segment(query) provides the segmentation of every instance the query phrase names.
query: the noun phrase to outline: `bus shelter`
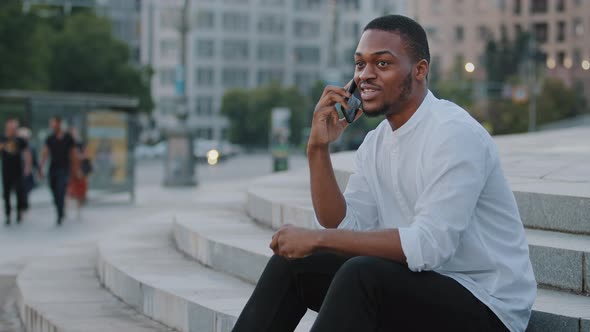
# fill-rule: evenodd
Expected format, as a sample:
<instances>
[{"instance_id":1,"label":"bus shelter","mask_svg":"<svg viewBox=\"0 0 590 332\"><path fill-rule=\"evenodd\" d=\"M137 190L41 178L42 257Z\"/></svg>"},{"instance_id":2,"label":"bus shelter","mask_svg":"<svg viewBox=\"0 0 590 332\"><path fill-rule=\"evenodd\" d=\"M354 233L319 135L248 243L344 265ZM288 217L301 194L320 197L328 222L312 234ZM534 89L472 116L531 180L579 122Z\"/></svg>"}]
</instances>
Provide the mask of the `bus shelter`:
<instances>
[{"instance_id":1,"label":"bus shelter","mask_svg":"<svg viewBox=\"0 0 590 332\"><path fill-rule=\"evenodd\" d=\"M136 143L137 131L137 113L139 100L128 96L81 93L66 93L38 92L14 90L0 90L0 123L3 131L3 124L7 118L14 117L19 119L22 125L30 128L32 132L31 144L39 152L46 138L51 133L48 124L51 117L59 116L63 119L64 129L75 128L84 142L93 165L93 172L89 179L89 190L107 193L129 193L130 200L134 202L135 194L135 176L134 147Z\"/></svg>"}]
</instances>

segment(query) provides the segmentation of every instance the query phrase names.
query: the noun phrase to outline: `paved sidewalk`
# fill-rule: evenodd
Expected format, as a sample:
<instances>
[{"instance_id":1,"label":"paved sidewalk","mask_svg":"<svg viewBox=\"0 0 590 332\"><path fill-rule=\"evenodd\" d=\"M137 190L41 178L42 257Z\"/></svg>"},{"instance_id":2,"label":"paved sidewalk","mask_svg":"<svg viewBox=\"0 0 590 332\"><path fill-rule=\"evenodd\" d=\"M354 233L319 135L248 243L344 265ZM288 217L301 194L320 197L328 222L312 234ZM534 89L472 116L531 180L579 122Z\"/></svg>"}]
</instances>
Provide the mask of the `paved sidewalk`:
<instances>
[{"instance_id":1,"label":"paved sidewalk","mask_svg":"<svg viewBox=\"0 0 590 332\"><path fill-rule=\"evenodd\" d=\"M66 244L96 241L130 222L145 219L157 213L170 212L171 218L174 212L185 210L190 213L198 213L200 205L210 205L216 203L210 199L209 193L230 186L236 189L232 191L237 195L244 194L237 187L254 177L270 174L272 165L269 155L254 154L239 156L213 167L199 164L197 168L199 186L191 188L165 188L161 186L163 173L161 160L138 163L137 175L136 202L132 205L126 195L112 195L95 200L82 210L81 218L78 219L74 204L70 204L66 212L67 216L62 226L55 226L55 215L49 191L46 186L40 186L31 197L31 209L24 217L23 223L6 226L0 223L0 332L21 332L16 325L18 318L10 303L14 303L14 277L28 261ZM300 168L305 166L305 158L300 155L291 157L292 168Z\"/></svg>"}]
</instances>

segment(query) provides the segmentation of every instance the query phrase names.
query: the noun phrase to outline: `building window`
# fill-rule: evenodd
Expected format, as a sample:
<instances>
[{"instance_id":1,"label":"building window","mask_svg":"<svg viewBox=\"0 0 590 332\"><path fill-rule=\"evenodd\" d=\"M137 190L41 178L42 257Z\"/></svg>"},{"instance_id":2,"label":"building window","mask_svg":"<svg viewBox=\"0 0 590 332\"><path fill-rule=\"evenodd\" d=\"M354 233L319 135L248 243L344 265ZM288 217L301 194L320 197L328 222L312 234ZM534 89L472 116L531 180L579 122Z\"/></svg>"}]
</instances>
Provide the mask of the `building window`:
<instances>
[{"instance_id":1,"label":"building window","mask_svg":"<svg viewBox=\"0 0 590 332\"><path fill-rule=\"evenodd\" d=\"M212 86L214 85L214 70L211 68L197 68L195 71L195 85L203 87Z\"/></svg>"},{"instance_id":2,"label":"building window","mask_svg":"<svg viewBox=\"0 0 590 332\"><path fill-rule=\"evenodd\" d=\"M485 26L479 26L478 29L479 38L484 41L486 41L492 37L491 34L490 30Z\"/></svg>"},{"instance_id":3,"label":"building window","mask_svg":"<svg viewBox=\"0 0 590 332\"><path fill-rule=\"evenodd\" d=\"M174 38L175 39L164 39L160 40L160 56L164 58L175 57L177 57L179 53L179 43L178 39Z\"/></svg>"},{"instance_id":4,"label":"building window","mask_svg":"<svg viewBox=\"0 0 590 332\"><path fill-rule=\"evenodd\" d=\"M201 128L197 130L197 137L201 139L206 139L208 140L213 139L213 129L211 128Z\"/></svg>"},{"instance_id":5,"label":"building window","mask_svg":"<svg viewBox=\"0 0 590 332\"><path fill-rule=\"evenodd\" d=\"M299 38L303 38L318 37L320 33L320 26L319 22L310 21L304 20L294 20L294 35Z\"/></svg>"},{"instance_id":6,"label":"building window","mask_svg":"<svg viewBox=\"0 0 590 332\"><path fill-rule=\"evenodd\" d=\"M282 84L284 74L282 70L278 69L266 69L264 70L259 70L258 73L257 82L258 86L264 85L272 83Z\"/></svg>"},{"instance_id":7,"label":"building window","mask_svg":"<svg viewBox=\"0 0 590 332\"><path fill-rule=\"evenodd\" d=\"M172 68L161 68L158 73L160 85L164 87L165 86L170 86L174 85L175 81L175 70Z\"/></svg>"},{"instance_id":8,"label":"building window","mask_svg":"<svg viewBox=\"0 0 590 332\"><path fill-rule=\"evenodd\" d=\"M564 12L566 4L565 5L565 0L557 0L556 8L557 12Z\"/></svg>"},{"instance_id":9,"label":"building window","mask_svg":"<svg viewBox=\"0 0 590 332\"><path fill-rule=\"evenodd\" d=\"M318 74L315 72L296 72L295 75L295 84L298 89L304 93L307 94L309 93L312 86L319 78Z\"/></svg>"},{"instance_id":10,"label":"building window","mask_svg":"<svg viewBox=\"0 0 590 332\"><path fill-rule=\"evenodd\" d=\"M580 37L584 35L584 31L585 31L583 22L582 18L577 17L577 18L574 19L573 24L573 32L575 36Z\"/></svg>"},{"instance_id":11,"label":"building window","mask_svg":"<svg viewBox=\"0 0 590 332\"><path fill-rule=\"evenodd\" d=\"M276 7L283 6L284 6L285 2L285 0L259 0L259 5Z\"/></svg>"},{"instance_id":12,"label":"building window","mask_svg":"<svg viewBox=\"0 0 590 332\"><path fill-rule=\"evenodd\" d=\"M222 83L225 88L247 88L248 84L249 74L247 69L230 67L228 68L224 68L222 72Z\"/></svg>"},{"instance_id":13,"label":"building window","mask_svg":"<svg viewBox=\"0 0 590 332\"><path fill-rule=\"evenodd\" d=\"M521 25L519 24L515 24L514 29L515 32L515 36L518 36L522 34L523 33L523 29Z\"/></svg>"},{"instance_id":14,"label":"building window","mask_svg":"<svg viewBox=\"0 0 590 332\"><path fill-rule=\"evenodd\" d=\"M558 42L562 42L565 41L566 37L566 22L562 21L561 20L558 24L557 40Z\"/></svg>"},{"instance_id":15,"label":"building window","mask_svg":"<svg viewBox=\"0 0 590 332\"><path fill-rule=\"evenodd\" d=\"M547 13L548 9L548 0L532 0L531 5L531 13Z\"/></svg>"},{"instance_id":16,"label":"building window","mask_svg":"<svg viewBox=\"0 0 590 332\"><path fill-rule=\"evenodd\" d=\"M321 8L322 6L322 0L295 0L297 1L293 1L296 10L316 10Z\"/></svg>"},{"instance_id":17,"label":"building window","mask_svg":"<svg viewBox=\"0 0 590 332\"><path fill-rule=\"evenodd\" d=\"M248 32L249 28L249 16L246 14L229 12L223 14L223 28L225 31L238 32Z\"/></svg>"},{"instance_id":18,"label":"building window","mask_svg":"<svg viewBox=\"0 0 590 332\"><path fill-rule=\"evenodd\" d=\"M536 40L539 43L543 43L547 42L548 38L548 24L546 23L536 23L533 25L533 29Z\"/></svg>"},{"instance_id":19,"label":"building window","mask_svg":"<svg viewBox=\"0 0 590 332\"><path fill-rule=\"evenodd\" d=\"M439 39L438 31L436 27L432 26L427 26L425 29L426 32L429 40L438 41Z\"/></svg>"},{"instance_id":20,"label":"building window","mask_svg":"<svg viewBox=\"0 0 590 332\"><path fill-rule=\"evenodd\" d=\"M213 98L210 96L200 96L196 98L195 103L195 107L196 113L197 115L206 116L211 116L213 113Z\"/></svg>"},{"instance_id":21,"label":"building window","mask_svg":"<svg viewBox=\"0 0 590 332\"><path fill-rule=\"evenodd\" d=\"M373 3L374 12L388 14L397 12L396 5L396 4L389 0L374 0Z\"/></svg>"},{"instance_id":22,"label":"building window","mask_svg":"<svg viewBox=\"0 0 590 332\"><path fill-rule=\"evenodd\" d=\"M177 105L177 101L173 98L161 97L157 102L157 107L158 111L162 114L169 114L175 112Z\"/></svg>"},{"instance_id":23,"label":"building window","mask_svg":"<svg viewBox=\"0 0 590 332\"><path fill-rule=\"evenodd\" d=\"M348 22L343 24L341 32L342 32L344 36L356 36L360 35L361 30L360 26L358 22L352 21L353 22ZM319 26L318 28L318 35L319 33Z\"/></svg>"},{"instance_id":24,"label":"building window","mask_svg":"<svg viewBox=\"0 0 590 332\"><path fill-rule=\"evenodd\" d=\"M285 61L285 46L281 43L264 42L258 45L257 53L257 57L259 61L274 63L279 63Z\"/></svg>"},{"instance_id":25,"label":"building window","mask_svg":"<svg viewBox=\"0 0 590 332\"><path fill-rule=\"evenodd\" d=\"M456 26L455 29L455 41L456 41L460 42L464 40L464 30L463 26Z\"/></svg>"},{"instance_id":26,"label":"building window","mask_svg":"<svg viewBox=\"0 0 590 332\"><path fill-rule=\"evenodd\" d=\"M214 48L214 40L202 39L197 39L196 43L195 44L195 54L196 54L198 58L211 58L213 57L215 53Z\"/></svg>"},{"instance_id":27,"label":"building window","mask_svg":"<svg viewBox=\"0 0 590 332\"><path fill-rule=\"evenodd\" d=\"M566 58L566 53L563 51L561 51L557 53L557 63L561 66L565 66Z\"/></svg>"},{"instance_id":28,"label":"building window","mask_svg":"<svg viewBox=\"0 0 590 332\"><path fill-rule=\"evenodd\" d=\"M194 17L196 27L199 29L213 29L215 26L215 13L212 11L203 10L199 10Z\"/></svg>"},{"instance_id":29,"label":"building window","mask_svg":"<svg viewBox=\"0 0 590 332\"><path fill-rule=\"evenodd\" d=\"M339 8L341 8L344 10L359 10L360 8L360 0L340 0L338 3Z\"/></svg>"},{"instance_id":30,"label":"building window","mask_svg":"<svg viewBox=\"0 0 590 332\"><path fill-rule=\"evenodd\" d=\"M284 16L274 15L263 15L259 18L257 28L259 33L277 34L281 34L284 32L285 20Z\"/></svg>"},{"instance_id":31,"label":"building window","mask_svg":"<svg viewBox=\"0 0 590 332\"><path fill-rule=\"evenodd\" d=\"M249 57L249 46L248 41L244 40L223 40L223 47L222 54L224 59L229 60L247 60Z\"/></svg>"},{"instance_id":32,"label":"building window","mask_svg":"<svg viewBox=\"0 0 590 332\"><path fill-rule=\"evenodd\" d=\"M522 10L522 0L513 0L513 13L517 15L521 14Z\"/></svg>"},{"instance_id":33,"label":"building window","mask_svg":"<svg viewBox=\"0 0 590 332\"><path fill-rule=\"evenodd\" d=\"M178 29L180 25L180 10L176 9L163 9L160 13L160 25L162 28L173 29Z\"/></svg>"},{"instance_id":34,"label":"building window","mask_svg":"<svg viewBox=\"0 0 590 332\"><path fill-rule=\"evenodd\" d=\"M582 61L582 54L580 49L577 48L573 50L573 60L574 64L580 64Z\"/></svg>"},{"instance_id":35,"label":"building window","mask_svg":"<svg viewBox=\"0 0 590 332\"><path fill-rule=\"evenodd\" d=\"M296 47L294 51L295 55L295 63L302 64L318 64L320 61L320 49L317 47Z\"/></svg>"}]
</instances>

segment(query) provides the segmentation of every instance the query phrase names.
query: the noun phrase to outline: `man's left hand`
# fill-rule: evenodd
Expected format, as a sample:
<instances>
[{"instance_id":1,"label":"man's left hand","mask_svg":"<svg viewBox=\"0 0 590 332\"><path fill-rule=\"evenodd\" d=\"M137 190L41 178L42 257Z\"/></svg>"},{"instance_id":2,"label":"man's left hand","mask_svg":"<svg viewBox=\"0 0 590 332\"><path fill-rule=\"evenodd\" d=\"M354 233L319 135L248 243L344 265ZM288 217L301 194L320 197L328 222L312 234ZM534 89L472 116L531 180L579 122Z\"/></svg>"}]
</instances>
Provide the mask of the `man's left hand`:
<instances>
[{"instance_id":1,"label":"man's left hand","mask_svg":"<svg viewBox=\"0 0 590 332\"><path fill-rule=\"evenodd\" d=\"M273 236L270 247L274 252L276 254L291 259L302 258L311 255L317 247L319 236L319 231L301 228L290 225L285 225L278 230Z\"/></svg>"}]
</instances>

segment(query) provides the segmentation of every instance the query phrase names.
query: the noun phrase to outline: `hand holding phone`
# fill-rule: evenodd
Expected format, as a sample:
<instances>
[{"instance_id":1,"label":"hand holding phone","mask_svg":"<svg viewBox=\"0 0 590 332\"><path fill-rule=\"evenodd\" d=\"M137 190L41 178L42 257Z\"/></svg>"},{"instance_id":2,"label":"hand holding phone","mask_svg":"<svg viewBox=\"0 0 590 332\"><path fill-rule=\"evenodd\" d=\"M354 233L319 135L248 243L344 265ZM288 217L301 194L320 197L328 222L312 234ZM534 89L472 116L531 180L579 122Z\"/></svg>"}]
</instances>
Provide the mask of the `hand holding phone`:
<instances>
[{"instance_id":1,"label":"hand holding phone","mask_svg":"<svg viewBox=\"0 0 590 332\"><path fill-rule=\"evenodd\" d=\"M349 107L348 109L344 108L341 104L336 104L335 106L337 110L341 112L348 123L352 123L361 107L362 103L359 89L357 89L357 85L353 79L347 91L350 93L351 97L347 99L347 103Z\"/></svg>"}]
</instances>

